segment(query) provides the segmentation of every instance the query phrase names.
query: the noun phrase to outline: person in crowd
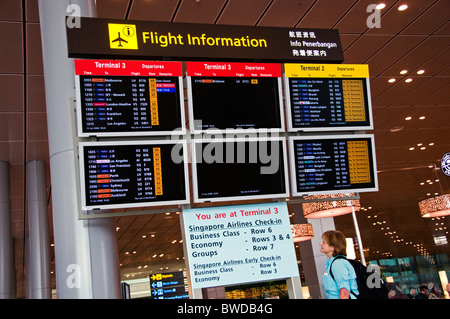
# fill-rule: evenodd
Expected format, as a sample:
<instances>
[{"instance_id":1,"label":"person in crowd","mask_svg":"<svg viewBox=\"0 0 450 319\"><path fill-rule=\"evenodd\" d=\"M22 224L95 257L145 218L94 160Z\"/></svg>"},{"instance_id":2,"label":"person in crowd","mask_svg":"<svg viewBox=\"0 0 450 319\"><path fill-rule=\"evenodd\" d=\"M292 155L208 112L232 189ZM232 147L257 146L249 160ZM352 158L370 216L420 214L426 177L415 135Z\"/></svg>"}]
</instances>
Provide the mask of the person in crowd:
<instances>
[{"instance_id":1,"label":"person in crowd","mask_svg":"<svg viewBox=\"0 0 450 319\"><path fill-rule=\"evenodd\" d=\"M406 295L411 299L415 299L415 298L417 294L417 292L415 288L414 287L410 287L409 289L409 293Z\"/></svg>"},{"instance_id":2,"label":"person in crowd","mask_svg":"<svg viewBox=\"0 0 450 319\"><path fill-rule=\"evenodd\" d=\"M393 283L392 283L388 285L388 298L391 299L409 299L408 296L401 292L401 291L397 285Z\"/></svg>"},{"instance_id":3,"label":"person in crowd","mask_svg":"<svg viewBox=\"0 0 450 319\"><path fill-rule=\"evenodd\" d=\"M325 265L325 271L322 278L322 283L328 299L356 299L356 296L359 294L356 279L356 274L351 264L345 259L340 259L335 260L338 255L346 256L346 240L344 234L339 231L331 230L323 233L320 251L326 255L328 259ZM330 272L330 267L332 266L332 276Z\"/></svg>"},{"instance_id":4,"label":"person in crowd","mask_svg":"<svg viewBox=\"0 0 450 319\"><path fill-rule=\"evenodd\" d=\"M416 299L428 299L429 291L428 292L428 287L425 285L421 285L419 288L419 292L415 298Z\"/></svg>"}]
</instances>

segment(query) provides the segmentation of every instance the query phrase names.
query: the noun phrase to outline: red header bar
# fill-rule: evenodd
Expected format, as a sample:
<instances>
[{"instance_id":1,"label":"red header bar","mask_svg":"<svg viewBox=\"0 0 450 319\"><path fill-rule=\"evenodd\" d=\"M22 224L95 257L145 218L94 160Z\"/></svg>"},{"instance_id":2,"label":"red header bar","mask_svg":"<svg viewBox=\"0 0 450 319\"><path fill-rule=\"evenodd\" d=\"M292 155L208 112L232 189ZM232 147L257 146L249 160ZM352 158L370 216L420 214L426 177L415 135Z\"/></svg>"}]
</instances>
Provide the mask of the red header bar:
<instances>
[{"instance_id":1,"label":"red header bar","mask_svg":"<svg viewBox=\"0 0 450 319\"><path fill-rule=\"evenodd\" d=\"M125 61L117 60L81 60L75 60L75 75L98 75L121 76L182 76L182 67L181 62L166 62L144 61L139 61L129 60Z\"/></svg>"},{"instance_id":2,"label":"red header bar","mask_svg":"<svg viewBox=\"0 0 450 319\"><path fill-rule=\"evenodd\" d=\"M281 77L281 69L280 64L272 63L237 63L215 62L186 62L187 72L187 76L207 76L230 77Z\"/></svg>"}]
</instances>

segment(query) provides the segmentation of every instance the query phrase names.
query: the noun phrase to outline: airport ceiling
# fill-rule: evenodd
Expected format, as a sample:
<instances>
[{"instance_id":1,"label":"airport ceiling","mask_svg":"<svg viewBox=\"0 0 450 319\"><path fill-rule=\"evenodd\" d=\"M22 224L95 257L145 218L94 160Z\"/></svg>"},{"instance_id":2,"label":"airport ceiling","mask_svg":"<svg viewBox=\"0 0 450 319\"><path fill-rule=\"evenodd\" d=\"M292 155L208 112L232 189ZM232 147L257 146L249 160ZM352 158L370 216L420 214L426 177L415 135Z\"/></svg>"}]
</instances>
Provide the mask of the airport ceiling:
<instances>
[{"instance_id":1,"label":"airport ceiling","mask_svg":"<svg viewBox=\"0 0 450 319\"><path fill-rule=\"evenodd\" d=\"M375 130L368 132L375 135L379 185L379 192L361 193L361 204L365 209L357 214L364 247L370 259L411 256L423 254L449 253L448 245L435 246L434 237L448 234L449 218L433 219L421 219L417 202L440 192L439 185L446 190L450 184L447 177L439 176L441 182L436 182L435 172L430 166L439 165L440 156L450 151L450 111L449 96L450 26L448 18L450 4L449 0L386 0L377 2L372 0L152 0L96 0L98 17L137 20L286 27L325 28L339 30L346 63L369 64ZM17 274L17 297L25 296L26 290L24 268L24 238L27 234L25 167L26 162L34 160L49 162L41 43L37 0L9 0L0 2L0 35L4 44L0 53L0 161L10 162L12 219L15 244L15 262ZM163 214L115 217L122 279L139 278L154 272L184 268L179 219L177 213ZM368 28L366 21L371 13L366 10L371 3L385 3L378 28ZM337 228L354 237L353 221L348 215L336 218ZM48 177L50 237L53 243L51 217L51 185ZM405 11L397 10L402 3L409 5ZM52 250L52 269L54 269L54 254Z\"/></svg>"}]
</instances>

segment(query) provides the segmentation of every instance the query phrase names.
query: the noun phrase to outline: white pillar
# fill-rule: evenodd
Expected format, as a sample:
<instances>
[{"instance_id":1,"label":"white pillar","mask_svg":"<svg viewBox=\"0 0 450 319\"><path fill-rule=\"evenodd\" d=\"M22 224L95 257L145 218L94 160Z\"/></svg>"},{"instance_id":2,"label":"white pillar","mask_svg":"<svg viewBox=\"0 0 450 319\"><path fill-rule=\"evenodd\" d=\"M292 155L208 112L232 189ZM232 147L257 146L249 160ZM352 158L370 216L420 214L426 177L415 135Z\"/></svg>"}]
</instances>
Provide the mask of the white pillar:
<instances>
[{"instance_id":1,"label":"white pillar","mask_svg":"<svg viewBox=\"0 0 450 319\"><path fill-rule=\"evenodd\" d=\"M73 60L68 58L66 32L66 23L65 16L70 14L72 10L67 11L69 5L77 5L81 16L91 17L96 15L95 4L94 0L39 0L39 6L46 96L51 176L52 189L53 223L55 243L55 258L57 289L57 298L115 298L120 296L120 289L116 291L116 283L100 281L116 281L118 276L106 278L92 277L102 271L109 274L117 269L119 265L112 265L107 262L111 260L118 261L114 256L118 252L111 250L115 247L114 224L109 220L100 220L95 223L97 242L100 236L103 246L98 246L89 238L93 233L90 229L90 223L86 220L79 220L79 206L76 169L77 165L74 149L73 110L70 104L70 99L75 97L74 82L74 67ZM96 286L109 286L102 296L94 290L94 281ZM101 270L97 267L106 267Z\"/></svg>"},{"instance_id":2,"label":"white pillar","mask_svg":"<svg viewBox=\"0 0 450 319\"><path fill-rule=\"evenodd\" d=\"M32 161L27 163L27 195L29 235L28 239L29 247L29 269L30 273L27 273L27 281L31 280L31 294L30 299L51 299L50 259L50 250L47 203L46 180L46 164L42 161Z\"/></svg>"},{"instance_id":3,"label":"white pillar","mask_svg":"<svg viewBox=\"0 0 450 319\"><path fill-rule=\"evenodd\" d=\"M14 263L14 254L12 233L11 224L10 192L10 183L9 164L5 162L0 162L0 299L12 299L14 296L14 280L15 276Z\"/></svg>"}]
</instances>

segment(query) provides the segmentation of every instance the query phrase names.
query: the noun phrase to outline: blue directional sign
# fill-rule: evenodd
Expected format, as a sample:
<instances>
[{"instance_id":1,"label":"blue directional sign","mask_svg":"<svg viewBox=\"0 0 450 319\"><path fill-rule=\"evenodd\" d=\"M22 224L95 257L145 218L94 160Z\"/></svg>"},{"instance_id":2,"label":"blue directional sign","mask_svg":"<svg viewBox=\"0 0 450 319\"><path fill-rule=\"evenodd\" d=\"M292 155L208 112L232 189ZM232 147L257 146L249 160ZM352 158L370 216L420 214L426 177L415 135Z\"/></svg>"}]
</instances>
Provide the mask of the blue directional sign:
<instances>
[{"instance_id":1,"label":"blue directional sign","mask_svg":"<svg viewBox=\"0 0 450 319\"><path fill-rule=\"evenodd\" d=\"M156 299L185 299L189 298L188 288L187 284L186 271L179 271L177 272L163 273L153 274L149 276L151 293L151 298Z\"/></svg>"}]
</instances>

